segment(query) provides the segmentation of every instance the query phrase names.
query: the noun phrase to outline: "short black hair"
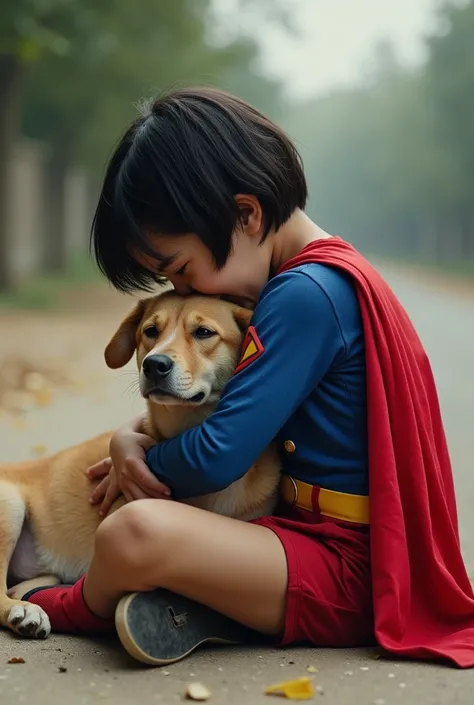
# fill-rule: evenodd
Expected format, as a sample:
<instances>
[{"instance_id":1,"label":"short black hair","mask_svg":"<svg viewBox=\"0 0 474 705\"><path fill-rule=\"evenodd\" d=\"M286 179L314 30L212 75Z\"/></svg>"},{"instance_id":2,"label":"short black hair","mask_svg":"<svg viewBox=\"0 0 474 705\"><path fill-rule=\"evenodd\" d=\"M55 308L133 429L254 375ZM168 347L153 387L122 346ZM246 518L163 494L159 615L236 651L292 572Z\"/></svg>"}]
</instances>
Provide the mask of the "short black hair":
<instances>
[{"instance_id":1,"label":"short black hair","mask_svg":"<svg viewBox=\"0 0 474 705\"><path fill-rule=\"evenodd\" d=\"M234 196L239 193L255 195L261 204L264 220L263 241L271 229L279 229L297 208L304 209L307 197L307 186L300 155L289 137L269 119L238 97L213 88L176 89L155 99L144 108L141 115L127 129L110 160L92 225L91 246L100 270L116 288L122 291L149 290L164 278L147 270L133 259L133 249L152 254L144 239L145 232L172 235L195 233L210 251L217 269L224 265L231 251L232 234L240 215Z\"/></svg>"}]
</instances>

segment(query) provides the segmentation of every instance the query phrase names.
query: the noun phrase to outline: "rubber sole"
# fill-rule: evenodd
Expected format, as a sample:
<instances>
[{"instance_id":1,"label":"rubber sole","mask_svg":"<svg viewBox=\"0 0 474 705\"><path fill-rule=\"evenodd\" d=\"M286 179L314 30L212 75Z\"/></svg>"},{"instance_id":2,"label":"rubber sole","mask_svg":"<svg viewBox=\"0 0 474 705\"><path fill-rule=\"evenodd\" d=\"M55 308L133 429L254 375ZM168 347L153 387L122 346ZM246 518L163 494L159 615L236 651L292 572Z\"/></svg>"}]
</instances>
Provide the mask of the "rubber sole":
<instances>
[{"instance_id":1,"label":"rubber sole","mask_svg":"<svg viewBox=\"0 0 474 705\"><path fill-rule=\"evenodd\" d=\"M256 635L253 631L201 604L163 589L157 589L149 592L133 593L122 598L117 607L115 615L115 623L119 639L126 650L131 656L142 663L155 666L168 665L184 658L204 643L233 645L252 642Z\"/></svg>"}]
</instances>

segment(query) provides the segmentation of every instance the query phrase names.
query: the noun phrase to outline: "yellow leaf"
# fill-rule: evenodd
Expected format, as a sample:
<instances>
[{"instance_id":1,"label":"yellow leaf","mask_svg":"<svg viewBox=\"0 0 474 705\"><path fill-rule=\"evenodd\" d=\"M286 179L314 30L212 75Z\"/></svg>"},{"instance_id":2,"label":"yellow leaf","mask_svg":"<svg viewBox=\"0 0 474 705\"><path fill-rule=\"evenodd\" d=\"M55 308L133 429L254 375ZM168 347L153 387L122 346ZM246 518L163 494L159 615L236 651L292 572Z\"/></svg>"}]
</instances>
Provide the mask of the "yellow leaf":
<instances>
[{"instance_id":1,"label":"yellow leaf","mask_svg":"<svg viewBox=\"0 0 474 705\"><path fill-rule=\"evenodd\" d=\"M31 448L31 451L34 455L38 456L42 456L46 454L47 450L46 446L43 444L37 444Z\"/></svg>"},{"instance_id":2,"label":"yellow leaf","mask_svg":"<svg viewBox=\"0 0 474 705\"><path fill-rule=\"evenodd\" d=\"M319 671L319 669L312 665L311 665L307 667L307 671L311 673L318 673Z\"/></svg>"},{"instance_id":3,"label":"yellow leaf","mask_svg":"<svg viewBox=\"0 0 474 705\"><path fill-rule=\"evenodd\" d=\"M272 694L281 695L287 698L297 700L304 700L311 699L314 695L314 691L310 679L306 677L302 677L290 681L286 681L267 687L264 692L268 695Z\"/></svg>"},{"instance_id":4,"label":"yellow leaf","mask_svg":"<svg viewBox=\"0 0 474 705\"><path fill-rule=\"evenodd\" d=\"M34 394L35 401L37 406L44 407L50 406L53 400L53 391L49 388L45 388L43 389L37 390Z\"/></svg>"}]
</instances>

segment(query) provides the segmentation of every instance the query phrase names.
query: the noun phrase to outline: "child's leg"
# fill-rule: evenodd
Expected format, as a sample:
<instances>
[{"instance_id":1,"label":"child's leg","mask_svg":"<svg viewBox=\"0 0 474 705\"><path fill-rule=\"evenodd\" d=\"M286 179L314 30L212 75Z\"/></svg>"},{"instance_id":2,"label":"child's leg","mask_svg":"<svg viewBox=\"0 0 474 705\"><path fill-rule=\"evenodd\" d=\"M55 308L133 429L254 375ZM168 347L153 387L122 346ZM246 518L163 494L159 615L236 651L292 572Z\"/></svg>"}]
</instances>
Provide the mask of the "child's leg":
<instances>
[{"instance_id":1,"label":"child's leg","mask_svg":"<svg viewBox=\"0 0 474 705\"><path fill-rule=\"evenodd\" d=\"M264 527L223 517L176 502L157 500L141 500L130 503L105 520L97 532L94 558L84 584L83 592L85 601L92 612L103 618L112 617L119 600L125 593L161 587L193 599L257 631L268 634L278 634L283 629L287 583L287 566L285 553L280 541L272 531Z\"/></svg>"},{"instance_id":2,"label":"child's leg","mask_svg":"<svg viewBox=\"0 0 474 705\"><path fill-rule=\"evenodd\" d=\"M141 500L130 503L105 520L97 532L94 558L88 576L71 587L53 588L24 597L43 608L48 614L54 631L93 634L113 628L115 611L119 635L126 649L138 659L155 664L170 662L183 657L202 642L216 637L229 643L249 639L248 627L257 632L277 637L278 642L286 644L305 641L324 646L357 646L373 643L373 627L369 535L368 528L324 521L308 524L297 521L267 518L254 523L239 522L171 501L159 500Z\"/></svg>"},{"instance_id":3,"label":"child's leg","mask_svg":"<svg viewBox=\"0 0 474 705\"><path fill-rule=\"evenodd\" d=\"M164 643L176 638L182 641L174 646L183 654L203 641L216 636L230 642L246 640L250 637L247 627L268 635L278 634L283 629L286 599L287 571L285 552L278 537L268 528L230 519L172 501L148 499L129 503L104 520L96 533L94 557L88 574L74 585L43 589L26 594L22 598L39 606L47 613L53 631L77 634L99 634L113 629L115 609L121 597L131 593L139 593L133 600L133 620L146 628L154 625L155 632L147 637L149 643ZM161 588L154 594L158 601L168 594L166 605L142 605L142 595L154 588ZM190 611L187 629L173 629L172 615ZM168 633L158 633L155 627L168 629ZM184 596L177 604L177 594Z\"/></svg>"}]
</instances>

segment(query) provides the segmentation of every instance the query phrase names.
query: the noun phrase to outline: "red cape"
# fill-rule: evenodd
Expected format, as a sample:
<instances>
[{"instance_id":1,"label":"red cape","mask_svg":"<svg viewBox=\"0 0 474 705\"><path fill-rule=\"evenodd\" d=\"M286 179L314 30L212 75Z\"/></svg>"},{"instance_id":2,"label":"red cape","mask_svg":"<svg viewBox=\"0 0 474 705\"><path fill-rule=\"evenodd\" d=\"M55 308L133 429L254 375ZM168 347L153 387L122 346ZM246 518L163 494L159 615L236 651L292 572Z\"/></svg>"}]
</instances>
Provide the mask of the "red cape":
<instances>
[{"instance_id":1,"label":"red cape","mask_svg":"<svg viewBox=\"0 0 474 705\"><path fill-rule=\"evenodd\" d=\"M376 639L383 648L398 655L419 659L448 659L461 667L474 667L474 595L461 555L452 472L436 389L430 365L422 345L403 307L379 274L354 248L339 237L314 241L281 268L280 272L308 263L318 263L339 268L353 277L362 314L366 350L371 534L371 555Z\"/></svg>"}]
</instances>

